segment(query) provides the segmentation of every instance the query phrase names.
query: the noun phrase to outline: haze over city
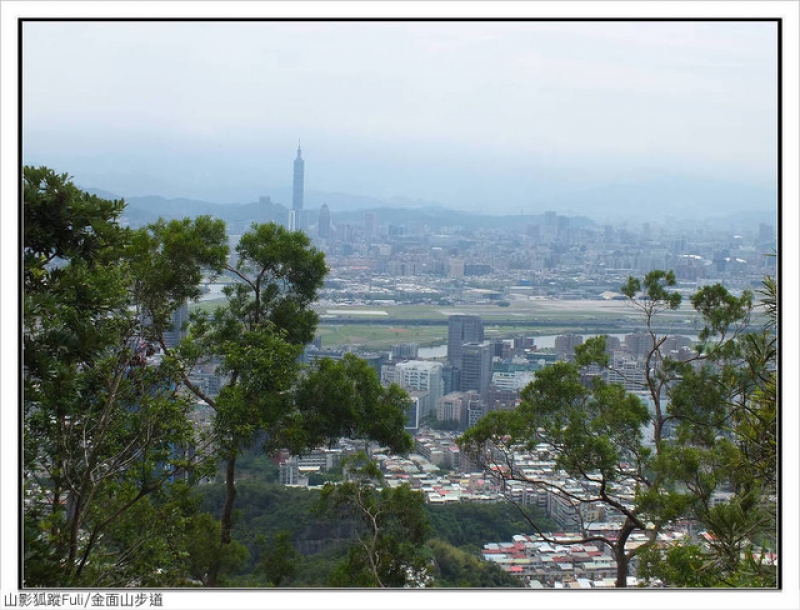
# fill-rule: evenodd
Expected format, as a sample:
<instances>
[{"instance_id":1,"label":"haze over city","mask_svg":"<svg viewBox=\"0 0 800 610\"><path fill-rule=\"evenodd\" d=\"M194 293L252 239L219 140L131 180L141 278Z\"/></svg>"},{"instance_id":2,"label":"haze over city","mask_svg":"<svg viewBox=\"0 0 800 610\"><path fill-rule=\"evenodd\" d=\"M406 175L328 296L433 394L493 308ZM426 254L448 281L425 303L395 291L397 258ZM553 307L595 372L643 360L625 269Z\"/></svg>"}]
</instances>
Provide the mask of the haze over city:
<instances>
[{"instance_id":1,"label":"haze over city","mask_svg":"<svg viewBox=\"0 0 800 610\"><path fill-rule=\"evenodd\" d=\"M775 22L414 22L100 22L26 22L23 28L23 162L69 172L78 184L127 197L149 195L224 203L248 203L265 195L288 205L292 159L299 140L306 160L307 207L319 207L330 193L344 193L388 205L439 205L454 209L495 214L537 214L547 210L607 217L618 204L623 215L632 207L662 208L679 199L686 204L670 211L716 213L775 209L777 154L777 28Z\"/></svg>"},{"instance_id":2,"label":"haze over city","mask_svg":"<svg viewBox=\"0 0 800 610\"><path fill-rule=\"evenodd\" d=\"M18 284L2 322L19 341L3 343L3 386L18 406L3 415L4 447L21 462L3 475L3 532L18 530L18 545L4 545L3 593L10 605L31 605L34 588L67 588L71 605L119 605L118 586L150 606L210 608L217 602L192 590L226 588L240 607L285 607L324 599L338 607L393 607L402 589L441 589L420 595L442 608L563 607L563 589L606 590L586 603L630 608L644 592L652 608L672 608L655 590L693 589L706 608L797 607L797 592L787 578L797 566L797 491L781 466L797 457L781 433L796 427L797 380L784 374L797 368L797 240L783 238L797 223L797 7L788 2L462 2L30 3L12 0L2 5L4 91L4 134L17 136L19 157L3 148L5 274ZM390 588L391 597L366 597L367 589Z\"/></svg>"}]
</instances>

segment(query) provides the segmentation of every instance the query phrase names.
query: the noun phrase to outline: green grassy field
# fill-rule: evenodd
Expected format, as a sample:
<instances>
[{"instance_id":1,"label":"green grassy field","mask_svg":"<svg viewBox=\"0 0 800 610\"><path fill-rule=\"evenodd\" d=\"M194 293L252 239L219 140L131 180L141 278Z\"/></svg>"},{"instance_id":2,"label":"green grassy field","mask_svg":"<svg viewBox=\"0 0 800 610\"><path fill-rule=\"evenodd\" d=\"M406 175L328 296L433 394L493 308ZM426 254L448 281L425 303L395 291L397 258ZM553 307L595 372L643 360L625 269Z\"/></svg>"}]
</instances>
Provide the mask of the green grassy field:
<instances>
[{"instance_id":1,"label":"green grassy field","mask_svg":"<svg viewBox=\"0 0 800 610\"><path fill-rule=\"evenodd\" d=\"M421 346L439 345L447 342L447 327L443 325L428 326L411 324L411 320L446 320L448 316L458 314L480 315L484 321L487 338L508 338L521 335L537 336L559 334L570 332L592 332L579 327L584 324L589 329L605 326L609 329L624 328L621 332L629 332L641 317L641 313L625 301L585 300L555 300L544 299L512 301L509 307L486 304L455 306L421 305L369 306L321 306L316 308L321 317L318 332L326 349L344 345L357 346L367 349L387 349L395 343L413 342ZM662 313L659 318L673 333L697 334L696 315L688 303L684 303L678 311ZM190 309L211 311L225 300L215 300L193 304ZM335 316L349 317L376 323L353 324L343 319L337 320ZM498 326L492 322L501 320L519 322L512 326L508 325ZM386 319L397 320L392 324L382 323Z\"/></svg>"}]
</instances>

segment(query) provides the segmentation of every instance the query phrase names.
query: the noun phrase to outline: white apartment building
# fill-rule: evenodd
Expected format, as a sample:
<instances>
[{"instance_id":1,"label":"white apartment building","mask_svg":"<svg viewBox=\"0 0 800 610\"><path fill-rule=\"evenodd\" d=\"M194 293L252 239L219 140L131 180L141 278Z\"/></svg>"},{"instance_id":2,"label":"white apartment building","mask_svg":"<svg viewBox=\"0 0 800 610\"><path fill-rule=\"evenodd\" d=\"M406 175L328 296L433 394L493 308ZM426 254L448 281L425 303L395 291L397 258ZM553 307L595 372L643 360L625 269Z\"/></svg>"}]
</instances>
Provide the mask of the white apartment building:
<instances>
[{"instance_id":1,"label":"white apartment building","mask_svg":"<svg viewBox=\"0 0 800 610\"><path fill-rule=\"evenodd\" d=\"M443 395L444 384L442 373L442 364L438 362L415 360L410 360L394 364L394 382L398 384L405 389L427 391L430 397L426 411L419 414L420 419L428 415Z\"/></svg>"},{"instance_id":2,"label":"white apartment building","mask_svg":"<svg viewBox=\"0 0 800 610\"><path fill-rule=\"evenodd\" d=\"M519 391L523 389L534 380L534 373L529 371L520 371L502 372L498 371L493 373L491 383L501 390Z\"/></svg>"}]
</instances>

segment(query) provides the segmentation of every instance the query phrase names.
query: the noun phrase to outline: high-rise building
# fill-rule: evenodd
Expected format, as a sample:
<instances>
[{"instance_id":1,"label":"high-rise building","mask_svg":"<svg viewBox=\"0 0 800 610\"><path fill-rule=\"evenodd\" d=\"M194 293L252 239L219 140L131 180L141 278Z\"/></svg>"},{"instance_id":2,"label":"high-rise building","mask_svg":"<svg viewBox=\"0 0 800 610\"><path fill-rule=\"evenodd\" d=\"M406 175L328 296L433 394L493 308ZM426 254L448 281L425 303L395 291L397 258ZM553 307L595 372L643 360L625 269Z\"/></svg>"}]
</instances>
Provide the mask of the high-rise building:
<instances>
[{"instance_id":1,"label":"high-rise building","mask_svg":"<svg viewBox=\"0 0 800 610\"><path fill-rule=\"evenodd\" d=\"M304 189L304 160L302 159L300 146L298 144L297 156L294 161L293 182L293 188L292 209L290 213L290 229L295 230L302 229L301 222L301 213L303 209Z\"/></svg>"},{"instance_id":2,"label":"high-rise building","mask_svg":"<svg viewBox=\"0 0 800 610\"><path fill-rule=\"evenodd\" d=\"M323 204L320 209L318 221L318 236L323 239L328 239L331 234L331 218L330 211L327 204Z\"/></svg>"},{"instance_id":3,"label":"high-rise building","mask_svg":"<svg viewBox=\"0 0 800 610\"><path fill-rule=\"evenodd\" d=\"M481 398L485 403L488 399L488 391L491 378L491 360L490 345L489 341L468 343L462 345L461 368L461 391L474 390L479 392Z\"/></svg>"},{"instance_id":4,"label":"high-rise building","mask_svg":"<svg viewBox=\"0 0 800 610\"><path fill-rule=\"evenodd\" d=\"M443 366L442 372L444 385L444 393L447 394L458 390L460 386L460 367L452 364L448 363Z\"/></svg>"},{"instance_id":5,"label":"high-rise building","mask_svg":"<svg viewBox=\"0 0 800 610\"><path fill-rule=\"evenodd\" d=\"M403 343L399 344L391 345L391 358L393 361L408 360L415 360L418 356L418 345L415 343Z\"/></svg>"},{"instance_id":6,"label":"high-rise building","mask_svg":"<svg viewBox=\"0 0 800 610\"><path fill-rule=\"evenodd\" d=\"M406 420L405 425L405 429L415 431L420 427L421 412L426 398L429 397L429 393L423 391L411 390L409 393L410 403L405 412Z\"/></svg>"},{"instance_id":7,"label":"high-rise building","mask_svg":"<svg viewBox=\"0 0 800 610\"><path fill-rule=\"evenodd\" d=\"M377 216L375 212L365 212L365 238L369 240L376 236L378 227L377 220Z\"/></svg>"},{"instance_id":8,"label":"high-rise building","mask_svg":"<svg viewBox=\"0 0 800 610\"><path fill-rule=\"evenodd\" d=\"M555 340L555 349L559 360L572 360L574 357L576 347L583 344L583 336L570 333L558 336Z\"/></svg>"},{"instance_id":9,"label":"high-rise building","mask_svg":"<svg viewBox=\"0 0 800 610\"><path fill-rule=\"evenodd\" d=\"M460 366L461 362L462 346L466 343L484 342L484 330L482 320L479 316L473 315L454 315L449 317L448 332L448 350L447 354L448 362L456 366Z\"/></svg>"}]
</instances>

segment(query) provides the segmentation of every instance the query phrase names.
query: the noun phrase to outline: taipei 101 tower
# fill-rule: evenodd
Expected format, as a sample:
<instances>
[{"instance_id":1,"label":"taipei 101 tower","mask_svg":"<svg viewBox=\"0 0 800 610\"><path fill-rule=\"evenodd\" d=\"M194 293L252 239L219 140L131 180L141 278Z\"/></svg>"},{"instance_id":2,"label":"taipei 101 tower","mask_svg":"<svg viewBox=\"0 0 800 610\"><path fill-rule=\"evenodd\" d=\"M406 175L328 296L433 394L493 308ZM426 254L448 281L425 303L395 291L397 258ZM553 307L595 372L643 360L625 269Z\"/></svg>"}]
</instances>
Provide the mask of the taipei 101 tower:
<instances>
[{"instance_id":1,"label":"taipei 101 tower","mask_svg":"<svg viewBox=\"0 0 800 610\"><path fill-rule=\"evenodd\" d=\"M301 216L303 208L304 184L304 160L302 159L300 146L298 143L297 156L294 161L293 182L293 189L292 208L289 214L289 229L293 231L302 229L301 222Z\"/></svg>"}]
</instances>

